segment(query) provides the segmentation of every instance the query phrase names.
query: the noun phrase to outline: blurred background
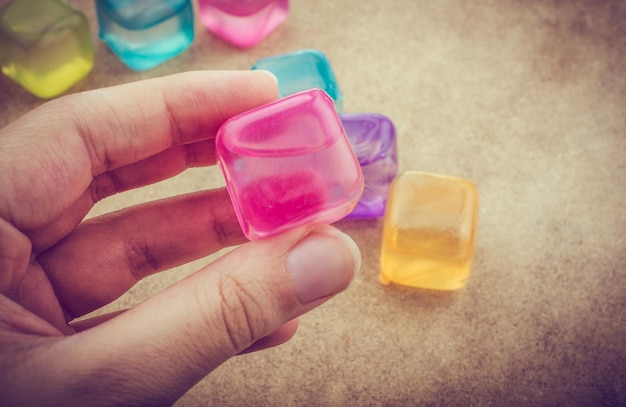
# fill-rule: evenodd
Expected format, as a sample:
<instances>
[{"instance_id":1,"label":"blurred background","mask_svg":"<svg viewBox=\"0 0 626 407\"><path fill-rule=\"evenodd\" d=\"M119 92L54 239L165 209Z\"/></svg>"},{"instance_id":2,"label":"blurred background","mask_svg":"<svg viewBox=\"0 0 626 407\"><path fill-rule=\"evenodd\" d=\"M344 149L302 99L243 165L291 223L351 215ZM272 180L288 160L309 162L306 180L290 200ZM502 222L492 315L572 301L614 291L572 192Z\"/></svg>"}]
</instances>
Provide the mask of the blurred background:
<instances>
[{"instance_id":1,"label":"blurred background","mask_svg":"<svg viewBox=\"0 0 626 407\"><path fill-rule=\"evenodd\" d=\"M460 176L476 182L481 200L477 250L469 282L459 292L445 293L382 285L378 282L382 220L342 221L337 225L355 239L363 252L363 268L349 291L302 318L297 337L277 349L233 358L197 385L176 405L399 406L411 405L626 406L626 3L622 0L478 0L292 1L288 20L261 43L248 50L237 49L208 33L196 17L196 40L186 52L148 72L129 71L98 37L93 1L69 1L85 12L90 21L96 52L94 71L67 92L72 93L190 70L249 69L261 57L316 47L329 57L343 92L345 112L376 112L390 117L397 127L400 171L417 170ZM98 204L89 217L137 203L224 185L217 168L193 169L165 182L115 196ZM215 255L146 279L102 312L133 306L211 261ZM0 74L0 127L43 103Z\"/></svg>"}]
</instances>

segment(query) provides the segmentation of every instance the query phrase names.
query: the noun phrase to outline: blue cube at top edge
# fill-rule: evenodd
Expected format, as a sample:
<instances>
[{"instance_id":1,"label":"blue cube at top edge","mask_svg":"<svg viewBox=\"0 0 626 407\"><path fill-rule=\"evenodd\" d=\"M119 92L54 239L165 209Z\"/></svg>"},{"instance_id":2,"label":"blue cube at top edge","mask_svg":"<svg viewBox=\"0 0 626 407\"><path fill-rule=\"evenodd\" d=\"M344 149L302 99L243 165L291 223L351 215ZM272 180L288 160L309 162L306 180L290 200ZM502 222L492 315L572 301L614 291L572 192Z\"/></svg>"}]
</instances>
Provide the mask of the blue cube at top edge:
<instances>
[{"instance_id":1,"label":"blue cube at top edge","mask_svg":"<svg viewBox=\"0 0 626 407\"><path fill-rule=\"evenodd\" d=\"M194 20L192 4L190 0L96 0L100 37L129 68L138 71L150 69L178 55L187 49L193 41L194 35Z\"/></svg>"},{"instance_id":2,"label":"blue cube at top edge","mask_svg":"<svg viewBox=\"0 0 626 407\"><path fill-rule=\"evenodd\" d=\"M291 53L273 56L261 59L251 68L254 70L266 70L275 74L278 79L279 92L281 97L287 96L298 92L316 88L322 89L333 99L337 112L343 111L343 96L328 58L320 51L312 49L307 49Z\"/></svg>"},{"instance_id":3,"label":"blue cube at top edge","mask_svg":"<svg viewBox=\"0 0 626 407\"><path fill-rule=\"evenodd\" d=\"M365 187L362 195L354 210L345 218L379 218L384 216L388 193L391 183L398 173L398 163L396 133L395 128L391 120L384 115L372 113L352 113L350 114L340 114L341 121L363 172Z\"/></svg>"}]
</instances>

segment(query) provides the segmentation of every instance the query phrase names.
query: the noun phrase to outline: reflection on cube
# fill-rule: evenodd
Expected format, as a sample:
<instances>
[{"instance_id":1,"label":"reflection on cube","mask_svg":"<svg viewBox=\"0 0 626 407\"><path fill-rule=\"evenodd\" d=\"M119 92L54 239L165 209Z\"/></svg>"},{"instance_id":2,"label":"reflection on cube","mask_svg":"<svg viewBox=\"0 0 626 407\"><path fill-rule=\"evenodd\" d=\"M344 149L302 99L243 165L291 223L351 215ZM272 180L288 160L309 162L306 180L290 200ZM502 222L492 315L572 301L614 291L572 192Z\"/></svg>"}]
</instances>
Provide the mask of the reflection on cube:
<instances>
[{"instance_id":1,"label":"reflection on cube","mask_svg":"<svg viewBox=\"0 0 626 407\"><path fill-rule=\"evenodd\" d=\"M150 69L178 55L187 49L192 43L194 34L193 15L191 0L96 0L96 6L99 25L99 34L101 38L121 60L125 64L130 68L137 71Z\"/></svg>"},{"instance_id":2,"label":"reflection on cube","mask_svg":"<svg viewBox=\"0 0 626 407\"><path fill-rule=\"evenodd\" d=\"M314 89L289 96L231 118L222 125L216 137L216 155L243 232L250 239L256 239L277 234L298 226L310 223L327 224L332 223L346 216L358 202L364 187L363 174L331 100L326 93L318 89Z\"/></svg>"},{"instance_id":3,"label":"reflection on cube","mask_svg":"<svg viewBox=\"0 0 626 407\"><path fill-rule=\"evenodd\" d=\"M464 285L469 275L474 255L478 214L478 195L474 184L462 178L415 172L407 172L398 176L393 182L390 189L385 216L381 257L381 282L385 284L392 282L403 285L436 290L456 290Z\"/></svg>"},{"instance_id":4,"label":"reflection on cube","mask_svg":"<svg viewBox=\"0 0 626 407\"><path fill-rule=\"evenodd\" d=\"M55 0L16 0L0 8L0 63L3 73L35 95L42 98L54 97L64 92L91 71L94 61L93 46L88 22L84 14L63 1Z\"/></svg>"},{"instance_id":5,"label":"reflection on cube","mask_svg":"<svg viewBox=\"0 0 626 407\"><path fill-rule=\"evenodd\" d=\"M279 92L282 97L298 92L314 88L318 88L323 90L334 100L337 111L341 112L343 109L343 96L328 58L322 52L312 49L308 49L287 54L268 57L260 60L252 67L253 71L258 69L270 71L278 77Z\"/></svg>"},{"instance_id":6,"label":"reflection on cube","mask_svg":"<svg viewBox=\"0 0 626 407\"><path fill-rule=\"evenodd\" d=\"M198 4L201 21L207 29L216 35L234 45L243 48L247 48L255 45L277 28L287 18L289 7L289 0L261 0L253 1L231 0L199 0Z\"/></svg>"},{"instance_id":7,"label":"reflection on cube","mask_svg":"<svg viewBox=\"0 0 626 407\"><path fill-rule=\"evenodd\" d=\"M353 113L339 115L364 174L365 186L363 195L355 208L346 218L378 218L384 215L389 187L398 172L396 134L394 125L389 118L380 114L358 114Z\"/></svg>"}]
</instances>

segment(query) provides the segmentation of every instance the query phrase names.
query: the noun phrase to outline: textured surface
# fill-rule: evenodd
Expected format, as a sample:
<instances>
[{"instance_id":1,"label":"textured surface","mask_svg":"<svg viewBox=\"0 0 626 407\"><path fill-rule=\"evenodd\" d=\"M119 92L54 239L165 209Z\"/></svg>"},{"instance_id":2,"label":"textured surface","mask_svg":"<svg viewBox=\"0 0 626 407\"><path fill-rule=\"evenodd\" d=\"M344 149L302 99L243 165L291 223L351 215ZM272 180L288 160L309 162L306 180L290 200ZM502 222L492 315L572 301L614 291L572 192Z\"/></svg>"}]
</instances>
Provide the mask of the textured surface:
<instances>
[{"instance_id":1,"label":"textured surface","mask_svg":"<svg viewBox=\"0 0 626 407\"><path fill-rule=\"evenodd\" d=\"M345 221L339 226L354 237L364 253L363 267L353 286L344 294L302 319L297 337L280 348L232 359L196 386L178 402L180 406L221 405L523 405L626 405L626 208L626 3L620 0L523 1L519 0L363 1L294 1L287 21L256 47L242 52L209 35L197 24L195 42L185 54L150 71L137 74L124 67L101 42L96 45L97 57L95 71L71 91L83 90L191 69L247 69L261 57L306 48L318 48L328 55L345 95L345 112L380 112L390 117L397 126L400 170L419 170L460 176L475 181L481 198L480 221L475 262L466 287L451 295L383 285L378 282L381 221ZM134 203L222 184L217 168L192 170L162 184L112 197L95 208L94 215ZM142 300L209 261L205 259L143 281L110 308L127 307ZM0 78L0 120L3 124L41 103L5 78ZM94 20L92 1L74 1Z\"/></svg>"}]
</instances>

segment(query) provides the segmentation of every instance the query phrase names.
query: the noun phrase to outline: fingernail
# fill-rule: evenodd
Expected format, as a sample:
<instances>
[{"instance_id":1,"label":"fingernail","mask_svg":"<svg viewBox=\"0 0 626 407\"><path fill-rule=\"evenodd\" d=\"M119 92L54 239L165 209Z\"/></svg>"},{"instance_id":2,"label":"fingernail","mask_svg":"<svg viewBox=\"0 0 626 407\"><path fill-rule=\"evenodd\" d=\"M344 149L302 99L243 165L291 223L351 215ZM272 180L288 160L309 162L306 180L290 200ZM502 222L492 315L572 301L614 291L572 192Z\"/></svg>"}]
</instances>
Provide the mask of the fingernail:
<instances>
[{"instance_id":1,"label":"fingernail","mask_svg":"<svg viewBox=\"0 0 626 407\"><path fill-rule=\"evenodd\" d=\"M269 77L277 84L278 84L278 80L276 76L272 72L265 70L256 70L254 71L259 72L263 74L264 74Z\"/></svg>"},{"instance_id":2,"label":"fingernail","mask_svg":"<svg viewBox=\"0 0 626 407\"><path fill-rule=\"evenodd\" d=\"M291 249L287 255L286 264L288 270L293 276L297 298L303 304L336 294L346 289L360 268L361 262L361 256L358 246L349 236L328 225L313 231L306 236Z\"/></svg>"}]
</instances>

